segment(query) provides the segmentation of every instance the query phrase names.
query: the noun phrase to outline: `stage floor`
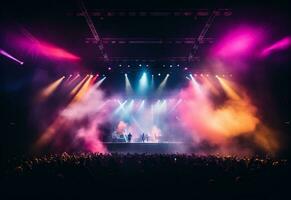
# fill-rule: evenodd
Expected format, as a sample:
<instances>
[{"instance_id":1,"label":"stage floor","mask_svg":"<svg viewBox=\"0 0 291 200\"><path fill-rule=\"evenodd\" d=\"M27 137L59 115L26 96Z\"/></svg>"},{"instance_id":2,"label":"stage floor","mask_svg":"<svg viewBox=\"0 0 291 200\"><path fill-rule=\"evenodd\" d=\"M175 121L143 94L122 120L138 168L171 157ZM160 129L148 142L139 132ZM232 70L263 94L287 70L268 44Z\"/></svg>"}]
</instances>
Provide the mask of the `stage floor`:
<instances>
[{"instance_id":1,"label":"stage floor","mask_svg":"<svg viewBox=\"0 0 291 200\"><path fill-rule=\"evenodd\" d=\"M188 144L190 143L178 142L161 142L157 143L143 142L128 143L112 142L104 142L104 145L107 147L108 151L114 153L114 152L119 153L188 153L191 149L189 148L193 145Z\"/></svg>"}]
</instances>

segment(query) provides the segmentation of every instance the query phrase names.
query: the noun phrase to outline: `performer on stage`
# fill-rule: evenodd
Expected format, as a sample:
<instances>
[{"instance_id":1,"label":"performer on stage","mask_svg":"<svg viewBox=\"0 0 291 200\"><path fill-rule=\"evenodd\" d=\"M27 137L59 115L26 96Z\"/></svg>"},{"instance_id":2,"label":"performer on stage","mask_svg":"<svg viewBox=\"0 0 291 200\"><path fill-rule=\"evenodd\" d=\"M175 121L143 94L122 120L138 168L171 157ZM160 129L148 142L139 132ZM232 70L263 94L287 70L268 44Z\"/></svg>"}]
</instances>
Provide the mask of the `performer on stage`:
<instances>
[{"instance_id":1,"label":"performer on stage","mask_svg":"<svg viewBox=\"0 0 291 200\"><path fill-rule=\"evenodd\" d=\"M127 136L127 142L129 142L130 144L132 137L132 135L129 131L129 134Z\"/></svg>"}]
</instances>

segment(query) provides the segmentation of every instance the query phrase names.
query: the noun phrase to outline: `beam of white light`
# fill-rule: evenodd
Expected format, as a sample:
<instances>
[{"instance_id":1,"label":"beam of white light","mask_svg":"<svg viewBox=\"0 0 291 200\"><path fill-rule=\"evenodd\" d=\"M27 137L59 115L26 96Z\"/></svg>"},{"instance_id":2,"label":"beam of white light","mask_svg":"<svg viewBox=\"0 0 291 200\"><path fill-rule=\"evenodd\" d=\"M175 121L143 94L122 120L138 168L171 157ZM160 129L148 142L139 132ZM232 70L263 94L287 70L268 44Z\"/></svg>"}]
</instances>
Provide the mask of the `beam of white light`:
<instances>
[{"instance_id":1,"label":"beam of white light","mask_svg":"<svg viewBox=\"0 0 291 200\"><path fill-rule=\"evenodd\" d=\"M139 90L140 92L144 92L147 88L148 87L148 83L147 74L144 72L142 75L142 76L139 81Z\"/></svg>"},{"instance_id":2,"label":"beam of white light","mask_svg":"<svg viewBox=\"0 0 291 200\"><path fill-rule=\"evenodd\" d=\"M119 105L115 111L114 110L114 114L116 114L122 110L124 110L124 107L127 102L127 100L126 100L122 103L118 100Z\"/></svg>"},{"instance_id":3,"label":"beam of white light","mask_svg":"<svg viewBox=\"0 0 291 200\"><path fill-rule=\"evenodd\" d=\"M132 94L133 90L130 82L128 78L128 76L129 75L125 74L125 85L126 89L125 87L126 91L127 94Z\"/></svg>"},{"instance_id":4,"label":"beam of white light","mask_svg":"<svg viewBox=\"0 0 291 200\"><path fill-rule=\"evenodd\" d=\"M130 113L132 110L134 106L134 100L131 100L129 104L125 109L126 113Z\"/></svg>"},{"instance_id":5,"label":"beam of white light","mask_svg":"<svg viewBox=\"0 0 291 200\"><path fill-rule=\"evenodd\" d=\"M103 78L96 82L89 90L86 96L87 97L93 94L94 91L105 81L106 77L103 77Z\"/></svg>"},{"instance_id":6,"label":"beam of white light","mask_svg":"<svg viewBox=\"0 0 291 200\"><path fill-rule=\"evenodd\" d=\"M145 100L142 100L142 101L139 106L138 110L140 111L141 110L144 108Z\"/></svg>"},{"instance_id":7,"label":"beam of white light","mask_svg":"<svg viewBox=\"0 0 291 200\"><path fill-rule=\"evenodd\" d=\"M182 99L179 99L174 105L171 110L170 112L173 112L178 106L182 101Z\"/></svg>"},{"instance_id":8,"label":"beam of white light","mask_svg":"<svg viewBox=\"0 0 291 200\"><path fill-rule=\"evenodd\" d=\"M192 75L191 73L190 75L191 81L195 89L199 91L201 90L200 86L196 80Z\"/></svg>"},{"instance_id":9,"label":"beam of white light","mask_svg":"<svg viewBox=\"0 0 291 200\"><path fill-rule=\"evenodd\" d=\"M169 77L169 74L167 74L164 79L160 84L157 91L159 93L161 93L164 88L165 88L167 81Z\"/></svg>"},{"instance_id":10,"label":"beam of white light","mask_svg":"<svg viewBox=\"0 0 291 200\"><path fill-rule=\"evenodd\" d=\"M21 65L25 64L24 63L24 62L19 60L11 55L5 51L1 49L0 50L0 54L8 58L10 58L10 59L15 61Z\"/></svg>"}]
</instances>

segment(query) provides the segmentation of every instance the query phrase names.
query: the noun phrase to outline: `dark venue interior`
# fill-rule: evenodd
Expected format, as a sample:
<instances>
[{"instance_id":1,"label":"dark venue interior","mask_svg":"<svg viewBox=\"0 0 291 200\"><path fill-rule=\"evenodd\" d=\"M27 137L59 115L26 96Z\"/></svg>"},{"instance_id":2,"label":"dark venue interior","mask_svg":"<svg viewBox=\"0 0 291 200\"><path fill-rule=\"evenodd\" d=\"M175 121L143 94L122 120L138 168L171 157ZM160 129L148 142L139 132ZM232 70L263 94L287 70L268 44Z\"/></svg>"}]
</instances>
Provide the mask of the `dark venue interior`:
<instances>
[{"instance_id":1,"label":"dark venue interior","mask_svg":"<svg viewBox=\"0 0 291 200\"><path fill-rule=\"evenodd\" d=\"M24 1L10 1L0 2L0 61L1 143L1 199L34 198L38 199L133 198L220 199L289 199L291 144L290 130L291 116L290 96L291 74L291 25L290 6L288 0L266 1L197 1L191 0L169 1L162 0L148 1L78 0Z\"/></svg>"}]
</instances>

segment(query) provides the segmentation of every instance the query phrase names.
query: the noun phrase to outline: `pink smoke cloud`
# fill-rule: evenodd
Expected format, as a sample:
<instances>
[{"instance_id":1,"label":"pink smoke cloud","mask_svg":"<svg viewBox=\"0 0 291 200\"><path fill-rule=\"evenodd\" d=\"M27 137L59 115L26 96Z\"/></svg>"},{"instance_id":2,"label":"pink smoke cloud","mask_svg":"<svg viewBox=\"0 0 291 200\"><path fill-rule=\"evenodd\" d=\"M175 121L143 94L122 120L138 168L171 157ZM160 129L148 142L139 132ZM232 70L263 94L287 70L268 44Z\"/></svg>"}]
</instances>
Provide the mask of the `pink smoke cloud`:
<instances>
[{"instance_id":1,"label":"pink smoke cloud","mask_svg":"<svg viewBox=\"0 0 291 200\"><path fill-rule=\"evenodd\" d=\"M125 133L127 126L127 125L124 121L120 121L117 126L116 131L116 132L122 134L120 133Z\"/></svg>"},{"instance_id":2,"label":"pink smoke cloud","mask_svg":"<svg viewBox=\"0 0 291 200\"><path fill-rule=\"evenodd\" d=\"M214 57L224 58L228 58L233 59L237 57L246 57L252 55L258 44L262 41L262 37L263 35L261 30L260 29L247 26L241 26L241 27L234 29L228 33L225 37L222 38L214 48L212 53Z\"/></svg>"}]
</instances>

